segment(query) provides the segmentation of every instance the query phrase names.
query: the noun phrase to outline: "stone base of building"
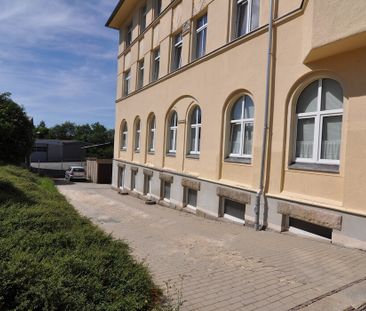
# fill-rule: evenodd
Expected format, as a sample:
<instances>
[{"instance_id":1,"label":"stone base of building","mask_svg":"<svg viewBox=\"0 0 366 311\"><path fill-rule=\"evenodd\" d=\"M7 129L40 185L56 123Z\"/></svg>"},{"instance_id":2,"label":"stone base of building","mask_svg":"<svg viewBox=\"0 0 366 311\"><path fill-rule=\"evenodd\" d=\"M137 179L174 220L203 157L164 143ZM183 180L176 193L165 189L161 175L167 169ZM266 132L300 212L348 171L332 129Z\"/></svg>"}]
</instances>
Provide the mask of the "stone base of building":
<instances>
[{"instance_id":1,"label":"stone base of building","mask_svg":"<svg viewBox=\"0 0 366 311\"><path fill-rule=\"evenodd\" d=\"M253 228L255 218L254 207L256 193L250 190L201 179L196 177L166 170L161 170L134 163L114 160L113 165L112 188L123 194L128 194L143 200L148 204L156 203L166 207L185 211L209 219L218 219L236 223ZM260 223L263 224L263 229L268 229L280 232L293 231L307 235L322 237L335 244L366 250L366 217L346 213L314 205L310 206L296 202L267 196L261 203ZM192 193L195 199L192 205L191 199ZM169 190L169 194L164 193L167 186Z\"/></svg>"}]
</instances>

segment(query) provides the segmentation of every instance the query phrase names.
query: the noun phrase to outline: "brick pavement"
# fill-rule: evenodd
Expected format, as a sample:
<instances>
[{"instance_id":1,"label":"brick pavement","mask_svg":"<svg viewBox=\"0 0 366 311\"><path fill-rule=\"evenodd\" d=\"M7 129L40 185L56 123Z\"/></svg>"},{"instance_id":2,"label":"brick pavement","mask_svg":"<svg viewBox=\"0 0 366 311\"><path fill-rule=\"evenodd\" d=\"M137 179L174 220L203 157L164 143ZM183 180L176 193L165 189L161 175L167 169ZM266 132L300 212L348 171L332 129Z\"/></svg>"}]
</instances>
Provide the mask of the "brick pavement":
<instances>
[{"instance_id":1,"label":"brick pavement","mask_svg":"<svg viewBox=\"0 0 366 311\"><path fill-rule=\"evenodd\" d=\"M290 310L343 310L351 306L356 308L366 302L366 253L360 250L343 248L323 241L267 231L257 232L242 226L225 222L209 220L190 214L155 205L145 205L141 200L128 196L122 196L107 186L87 183L65 184L60 183L59 189L70 201L80 213L88 217L107 232L112 233L114 237L126 240L132 248L134 256L146 263L151 271L156 282L163 288L169 285L170 296L184 300L181 310Z\"/></svg>"}]
</instances>

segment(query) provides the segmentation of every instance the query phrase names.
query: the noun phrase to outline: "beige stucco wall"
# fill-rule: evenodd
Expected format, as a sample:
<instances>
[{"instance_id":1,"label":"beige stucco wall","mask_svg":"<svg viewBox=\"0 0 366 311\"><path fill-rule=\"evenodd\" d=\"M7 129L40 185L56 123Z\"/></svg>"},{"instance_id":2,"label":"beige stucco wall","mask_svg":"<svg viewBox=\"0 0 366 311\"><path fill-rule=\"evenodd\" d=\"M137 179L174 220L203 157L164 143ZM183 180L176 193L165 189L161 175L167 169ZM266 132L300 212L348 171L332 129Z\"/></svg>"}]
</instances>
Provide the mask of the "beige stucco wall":
<instances>
[{"instance_id":1,"label":"beige stucco wall","mask_svg":"<svg viewBox=\"0 0 366 311\"><path fill-rule=\"evenodd\" d=\"M196 1L183 0L179 4L176 0L170 5L168 1L163 2L168 9L138 38L138 27L133 31L137 42L126 50L122 39L120 48L116 111L115 158L184 173L254 191L258 191L265 97L265 82L268 36L266 27L230 44L232 12L231 2L222 0ZM335 49L331 42L349 42L349 37L362 36L364 20L360 16L366 12L366 1L356 0L347 14L348 21L355 20L355 24L345 21L333 28L334 20L339 18L344 4L339 0L330 1L316 0L305 1L301 11L301 0L292 1L280 0L276 5L275 40L273 76L273 90L271 102L269 156L266 187L268 195L366 215L363 195L366 191L366 164L361 160L366 159L366 87L364 82L366 74L366 50L359 42L355 45L347 44L347 50ZM341 155L338 174L315 171L294 170L288 167L292 150L291 135L293 127L293 116L296 91L315 78L330 77L340 82L344 92L344 106ZM226 112L228 106L239 93L252 96L255 106L253 157L250 164L224 162L227 131ZM122 90L122 72L131 67L132 77L136 81L136 62L144 56L145 62L145 84L149 83L148 69L150 68L151 50L159 44L161 53L160 74L161 80L121 100ZM208 10L208 28L207 51L213 53L190 65L193 20L196 14ZM187 134L187 115L193 104L198 104L202 111L202 126L201 153L199 159L186 158ZM163 77L169 73L171 44L170 37L188 19L191 29L183 37L183 65L187 65L176 73ZM167 156L165 152L167 117L172 108L177 111L179 120L176 157ZM152 112L156 115L157 136L155 154L147 154L147 119ZM141 118L141 149L139 153L133 152L133 124L137 115ZM121 119L127 119L129 134L127 151L119 151ZM260 26L265 26L268 16L268 1L261 1ZM120 22L122 28L131 21L126 19ZM135 81L131 85L134 92ZM142 39L144 44L137 44ZM320 46L323 50L317 53Z\"/></svg>"}]
</instances>

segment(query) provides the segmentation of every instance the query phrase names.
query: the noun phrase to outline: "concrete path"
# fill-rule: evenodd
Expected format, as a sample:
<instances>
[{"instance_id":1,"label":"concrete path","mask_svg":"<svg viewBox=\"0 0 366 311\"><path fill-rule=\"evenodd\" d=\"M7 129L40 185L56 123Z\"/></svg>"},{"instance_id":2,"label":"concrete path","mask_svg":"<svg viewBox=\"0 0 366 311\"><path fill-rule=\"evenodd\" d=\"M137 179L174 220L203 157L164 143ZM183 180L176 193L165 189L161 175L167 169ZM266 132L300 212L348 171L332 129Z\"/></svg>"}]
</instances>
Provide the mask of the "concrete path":
<instances>
[{"instance_id":1,"label":"concrete path","mask_svg":"<svg viewBox=\"0 0 366 311\"><path fill-rule=\"evenodd\" d=\"M119 195L108 186L85 183L66 184L56 181L59 189L82 215L86 216L103 229L117 238L126 240L132 248L134 255L148 265L157 283L164 289L168 285L170 295L175 299L185 301L180 310L290 310L361 310L366 302L366 252L336 246L326 242L285 234L270 232L257 232L239 225L223 222L207 220L190 214L155 205L146 205L141 200L128 196Z\"/></svg>"}]
</instances>

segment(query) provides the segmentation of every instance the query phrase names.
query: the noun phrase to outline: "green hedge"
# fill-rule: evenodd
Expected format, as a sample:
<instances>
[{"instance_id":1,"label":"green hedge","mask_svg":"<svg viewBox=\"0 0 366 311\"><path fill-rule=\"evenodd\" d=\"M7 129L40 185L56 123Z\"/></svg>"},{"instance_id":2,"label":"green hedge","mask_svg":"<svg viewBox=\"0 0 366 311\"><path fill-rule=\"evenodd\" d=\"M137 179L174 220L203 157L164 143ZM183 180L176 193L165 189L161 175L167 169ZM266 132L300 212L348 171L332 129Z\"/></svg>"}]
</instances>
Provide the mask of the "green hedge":
<instances>
[{"instance_id":1,"label":"green hedge","mask_svg":"<svg viewBox=\"0 0 366 311\"><path fill-rule=\"evenodd\" d=\"M20 167L0 165L0 310L16 309L21 310L152 310L159 302L162 293L153 283L147 269L132 258L128 246L121 241L114 240L96 227L88 220L80 216L57 190L50 179L39 177Z\"/></svg>"}]
</instances>

